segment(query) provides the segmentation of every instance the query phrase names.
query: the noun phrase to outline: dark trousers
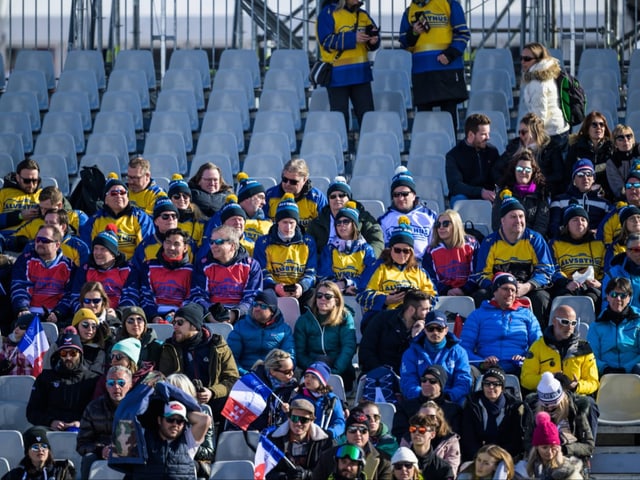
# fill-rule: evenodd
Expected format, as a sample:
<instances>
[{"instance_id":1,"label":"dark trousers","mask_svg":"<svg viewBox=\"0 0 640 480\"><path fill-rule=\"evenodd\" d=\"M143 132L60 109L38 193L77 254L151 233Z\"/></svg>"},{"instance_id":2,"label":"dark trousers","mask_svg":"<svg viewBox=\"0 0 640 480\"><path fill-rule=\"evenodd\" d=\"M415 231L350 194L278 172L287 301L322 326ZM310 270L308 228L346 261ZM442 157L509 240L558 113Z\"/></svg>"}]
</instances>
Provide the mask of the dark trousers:
<instances>
[{"instance_id":1,"label":"dark trousers","mask_svg":"<svg viewBox=\"0 0 640 480\"><path fill-rule=\"evenodd\" d=\"M365 113L374 110L373 96L370 82L358 84L338 87L327 87L331 111L338 111L343 113L347 130L349 130L349 100L351 100L359 126L362 126L362 119Z\"/></svg>"}]
</instances>

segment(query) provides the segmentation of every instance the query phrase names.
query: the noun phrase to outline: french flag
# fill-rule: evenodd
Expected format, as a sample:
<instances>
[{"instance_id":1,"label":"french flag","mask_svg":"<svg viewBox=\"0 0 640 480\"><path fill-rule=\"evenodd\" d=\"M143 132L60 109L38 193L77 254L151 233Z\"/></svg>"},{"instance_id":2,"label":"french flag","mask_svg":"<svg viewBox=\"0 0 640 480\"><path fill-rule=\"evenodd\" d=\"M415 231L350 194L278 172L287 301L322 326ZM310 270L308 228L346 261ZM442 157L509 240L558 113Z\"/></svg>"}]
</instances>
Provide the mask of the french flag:
<instances>
[{"instance_id":1,"label":"french flag","mask_svg":"<svg viewBox=\"0 0 640 480\"><path fill-rule=\"evenodd\" d=\"M230 392L221 414L236 426L246 431L249 426L266 408L268 399L273 393L252 371L242 377L235 383Z\"/></svg>"},{"instance_id":2,"label":"french flag","mask_svg":"<svg viewBox=\"0 0 640 480\"><path fill-rule=\"evenodd\" d=\"M264 480L267 474L285 457L284 453L280 450L265 436L261 435L256 451L254 462L254 480Z\"/></svg>"},{"instance_id":3,"label":"french flag","mask_svg":"<svg viewBox=\"0 0 640 480\"><path fill-rule=\"evenodd\" d=\"M22 353L32 366L32 374L35 378L43 371L43 359L49 348L49 344L43 328L40 321L39 315L36 314L26 331L24 336L18 346L18 350Z\"/></svg>"}]
</instances>

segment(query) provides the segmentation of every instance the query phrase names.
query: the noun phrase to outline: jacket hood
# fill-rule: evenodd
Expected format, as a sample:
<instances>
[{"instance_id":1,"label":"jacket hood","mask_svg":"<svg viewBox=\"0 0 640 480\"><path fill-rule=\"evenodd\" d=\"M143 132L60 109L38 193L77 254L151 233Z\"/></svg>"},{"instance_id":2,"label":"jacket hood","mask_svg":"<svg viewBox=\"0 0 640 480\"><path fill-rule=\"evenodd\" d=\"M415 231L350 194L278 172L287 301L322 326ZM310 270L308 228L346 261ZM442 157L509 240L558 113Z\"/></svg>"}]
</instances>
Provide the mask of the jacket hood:
<instances>
[{"instance_id":1,"label":"jacket hood","mask_svg":"<svg viewBox=\"0 0 640 480\"><path fill-rule=\"evenodd\" d=\"M544 59L531 66L528 72L524 73L524 78L525 82L529 82L533 80L541 81L550 80L555 80L558 76L561 70L558 60L554 58L547 59Z\"/></svg>"}]
</instances>

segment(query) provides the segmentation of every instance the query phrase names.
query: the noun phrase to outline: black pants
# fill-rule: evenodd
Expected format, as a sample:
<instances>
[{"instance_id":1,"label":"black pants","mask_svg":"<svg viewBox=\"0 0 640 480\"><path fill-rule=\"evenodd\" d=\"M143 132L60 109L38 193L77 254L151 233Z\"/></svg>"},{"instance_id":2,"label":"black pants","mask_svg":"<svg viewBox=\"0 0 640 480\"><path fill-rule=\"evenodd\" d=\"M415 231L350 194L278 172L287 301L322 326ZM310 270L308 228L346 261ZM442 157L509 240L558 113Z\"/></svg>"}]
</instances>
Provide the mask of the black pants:
<instances>
[{"instance_id":1,"label":"black pants","mask_svg":"<svg viewBox=\"0 0 640 480\"><path fill-rule=\"evenodd\" d=\"M362 126L362 119L365 113L374 110L373 96L370 82L358 84L338 87L331 87L327 88L331 111L338 111L343 113L347 130L349 130L349 99L353 105L359 126Z\"/></svg>"}]
</instances>

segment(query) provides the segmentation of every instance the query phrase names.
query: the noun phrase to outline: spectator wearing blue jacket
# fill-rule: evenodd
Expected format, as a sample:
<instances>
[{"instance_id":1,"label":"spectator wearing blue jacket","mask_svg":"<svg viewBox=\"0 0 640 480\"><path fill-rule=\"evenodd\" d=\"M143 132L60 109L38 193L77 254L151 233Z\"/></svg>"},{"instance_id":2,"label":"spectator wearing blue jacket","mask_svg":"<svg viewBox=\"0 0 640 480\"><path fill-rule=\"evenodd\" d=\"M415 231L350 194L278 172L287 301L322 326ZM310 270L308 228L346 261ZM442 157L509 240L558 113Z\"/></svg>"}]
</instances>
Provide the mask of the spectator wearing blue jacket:
<instances>
[{"instance_id":1,"label":"spectator wearing blue jacket","mask_svg":"<svg viewBox=\"0 0 640 480\"><path fill-rule=\"evenodd\" d=\"M278 348L287 352L295 359L295 348L292 330L285 322L282 314L278 307L277 297L272 290L266 290L256 295L249 313L239 320L229 335L227 341L236 361L241 375L247 374L258 360L263 360L272 349Z\"/></svg>"},{"instance_id":2,"label":"spectator wearing blue jacket","mask_svg":"<svg viewBox=\"0 0 640 480\"><path fill-rule=\"evenodd\" d=\"M493 299L482 303L480 307L470 314L465 323L461 336L461 345L467 352L470 362L477 364L482 371L498 364L508 373L518 374L526 353L534 342L543 335L537 319L529 308L520 302L517 296L518 282L512 274L506 273L498 273L492 283Z\"/></svg>"},{"instance_id":3,"label":"spectator wearing blue jacket","mask_svg":"<svg viewBox=\"0 0 640 480\"><path fill-rule=\"evenodd\" d=\"M443 390L446 398L454 402L461 404L470 392L472 382L468 354L460 344L460 340L448 330L446 315L440 310L431 310L426 317L424 330L414 338L409 347L403 354L401 368L401 390L405 399L417 398L421 393L421 384L424 371L427 367L436 364L441 365L447 373L448 378Z\"/></svg>"}]
</instances>

